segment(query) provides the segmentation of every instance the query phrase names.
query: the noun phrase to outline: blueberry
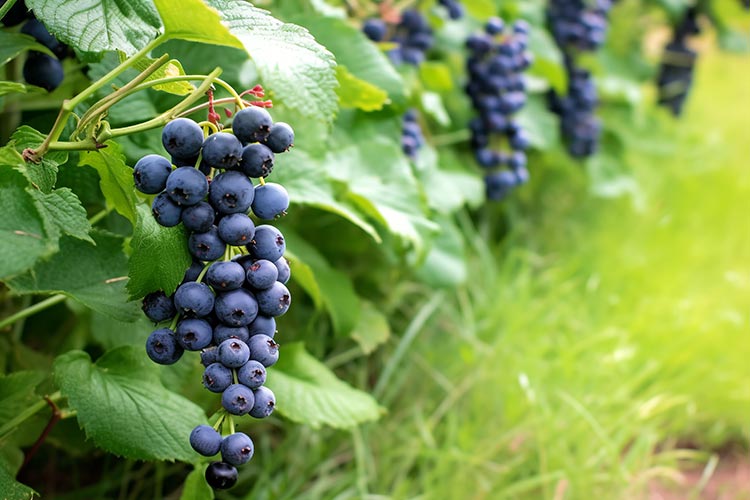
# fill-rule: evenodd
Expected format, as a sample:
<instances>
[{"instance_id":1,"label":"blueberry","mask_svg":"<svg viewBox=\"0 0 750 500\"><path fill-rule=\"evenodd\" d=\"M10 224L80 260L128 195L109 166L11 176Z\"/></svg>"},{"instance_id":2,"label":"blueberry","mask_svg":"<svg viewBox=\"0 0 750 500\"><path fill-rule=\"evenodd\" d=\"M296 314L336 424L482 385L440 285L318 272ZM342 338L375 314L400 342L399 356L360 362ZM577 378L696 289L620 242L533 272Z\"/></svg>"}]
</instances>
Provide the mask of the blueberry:
<instances>
[{"instance_id":1,"label":"blueberry","mask_svg":"<svg viewBox=\"0 0 750 500\"><path fill-rule=\"evenodd\" d=\"M184 206L195 205L205 198L208 192L208 183L205 175L197 169L190 167L181 167L172 171L166 182L166 191L173 200L180 205Z\"/></svg>"},{"instance_id":2,"label":"blueberry","mask_svg":"<svg viewBox=\"0 0 750 500\"><path fill-rule=\"evenodd\" d=\"M277 281L269 288L264 290L257 290L256 296L259 312L264 315L274 317L282 315L287 311L291 303L291 296L289 291L285 285Z\"/></svg>"},{"instance_id":3,"label":"blueberry","mask_svg":"<svg viewBox=\"0 0 750 500\"><path fill-rule=\"evenodd\" d=\"M220 294L216 297L215 306L215 312L219 320L223 323L229 326L247 326L254 320L258 313L258 303L253 295L244 289L239 289Z\"/></svg>"},{"instance_id":4,"label":"blueberry","mask_svg":"<svg viewBox=\"0 0 750 500\"><path fill-rule=\"evenodd\" d=\"M237 339L246 343L249 339L250 336L248 327L244 326L236 327L231 327L223 324L219 324L214 328L213 335L213 342L218 345L228 339Z\"/></svg>"},{"instance_id":5,"label":"blueberry","mask_svg":"<svg viewBox=\"0 0 750 500\"><path fill-rule=\"evenodd\" d=\"M170 161L159 155L153 154L149 154L140 159L135 165L133 171L133 176L136 189L145 194L155 194L159 193L165 189L167 180L172 171L172 165Z\"/></svg>"},{"instance_id":6,"label":"blueberry","mask_svg":"<svg viewBox=\"0 0 750 500\"><path fill-rule=\"evenodd\" d=\"M54 57L41 53L32 51L29 54L23 66L23 74L25 81L29 84L41 87L48 91L52 91L60 85L64 78L64 74L62 66L59 60Z\"/></svg>"},{"instance_id":7,"label":"blueberry","mask_svg":"<svg viewBox=\"0 0 750 500\"><path fill-rule=\"evenodd\" d=\"M257 290L261 290L269 288L278 280L278 269L272 261L261 259L254 262L247 270L246 277L248 284L253 288Z\"/></svg>"},{"instance_id":8,"label":"blueberry","mask_svg":"<svg viewBox=\"0 0 750 500\"><path fill-rule=\"evenodd\" d=\"M283 256L286 248L284 238L281 232L273 226L267 225L261 225L256 227L256 231L253 239L248 246L248 249L255 259L265 259L274 262Z\"/></svg>"},{"instance_id":9,"label":"blueberry","mask_svg":"<svg viewBox=\"0 0 750 500\"><path fill-rule=\"evenodd\" d=\"M236 137L244 144L263 141L269 134L273 121L269 113L263 108L254 106L250 106L237 112L234 117L232 125L232 130Z\"/></svg>"},{"instance_id":10,"label":"blueberry","mask_svg":"<svg viewBox=\"0 0 750 500\"><path fill-rule=\"evenodd\" d=\"M279 353L279 345L270 336L260 334L262 335L257 335L251 336L247 344L249 351L249 359L250 359L260 362L263 366L268 367L274 364L278 361Z\"/></svg>"},{"instance_id":11,"label":"blueberry","mask_svg":"<svg viewBox=\"0 0 750 500\"><path fill-rule=\"evenodd\" d=\"M237 370L237 378L240 383L251 389L257 389L265 383L267 374L264 366L259 362L255 360L250 360Z\"/></svg>"},{"instance_id":12,"label":"blueberry","mask_svg":"<svg viewBox=\"0 0 750 500\"><path fill-rule=\"evenodd\" d=\"M516 177L516 183L519 185L527 183L529 180L529 173L527 169L524 167L522 167L515 170L514 169L514 173Z\"/></svg>"},{"instance_id":13,"label":"blueberry","mask_svg":"<svg viewBox=\"0 0 750 500\"><path fill-rule=\"evenodd\" d=\"M200 126L193 120L186 118L178 118L166 124L162 132L162 142L164 147L171 156L182 158L188 158L197 157L199 153L204 140L204 135Z\"/></svg>"},{"instance_id":14,"label":"blueberry","mask_svg":"<svg viewBox=\"0 0 750 500\"><path fill-rule=\"evenodd\" d=\"M181 219L185 228L192 232L203 233L209 231L215 220L215 210L206 202L202 201L194 205L185 207L182 212Z\"/></svg>"},{"instance_id":15,"label":"blueberry","mask_svg":"<svg viewBox=\"0 0 750 500\"><path fill-rule=\"evenodd\" d=\"M510 157L508 162L508 166L514 171L522 168L526 168L527 163L527 159L525 153L521 151L515 151Z\"/></svg>"},{"instance_id":16,"label":"blueberry","mask_svg":"<svg viewBox=\"0 0 750 500\"><path fill-rule=\"evenodd\" d=\"M216 361L215 363L209 364L204 371L202 378L203 384L209 391L216 393L222 392L233 383L233 374L231 369Z\"/></svg>"},{"instance_id":17,"label":"blueberry","mask_svg":"<svg viewBox=\"0 0 750 500\"><path fill-rule=\"evenodd\" d=\"M225 262L215 262L210 265L206 274L206 282L217 291L228 291L237 289L241 287L245 280L245 272L243 267L239 263L231 261Z\"/></svg>"},{"instance_id":18,"label":"blueberry","mask_svg":"<svg viewBox=\"0 0 750 500\"><path fill-rule=\"evenodd\" d=\"M276 332L276 323L275 318L259 314L255 319L248 327L249 334L251 337L257 335L264 335L273 338Z\"/></svg>"},{"instance_id":19,"label":"blueberry","mask_svg":"<svg viewBox=\"0 0 750 500\"><path fill-rule=\"evenodd\" d=\"M255 191L254 200L251 206L254 214L262 219L274 219L285 214L289 206L289 196L286 190L282 185L275 183L265 183L255 187Z\"/></svg>"},{"instance_id":20,"label":"blueberry","mask_svg":"<svg viewBox=\"0 0 750 500\"><path fill-rule=\"evenodd\" d=\"M512 172L505 170L488 174L485 178L486 195L489 200L498 201L506 197L516 184L516 180L515 176Z\"/></svg>"},{"instance_id":21,"label":"blueberry","mask_svg":"<svg viewBox=\"0 0 750 500\"><path fill-rule=\"evenodd\" d=\"M152 214L157 223L165 227L172 227L177 225L180 223L182 211L182 207L173 201L166 192L162 192L153 199L152 206Z\"/></svg>"},{"instance_id":22,"label":"blueberry","mask_svg":"<svg viewBox=\"0 0 750 500\"><path fill-rule=\"evenodd\" d=\"M256 178L265 177L272 172L274 164L274 154L266 145L258 143L253 143L243 147L242 156L238 169L247 176Z\"/></svg>"},{"instance_id":23,"label":"blueberry","mask_svg":"<svg viewBox=\"0 0 750 500\"><path fill-rule=\"evenodd\" d=\"M237 432L224 438L220 447L222 458L225 462L234 465L241 465L248 462L252 458L254 451L253 441L245 434L241 432Z\"/></svg>"},{"instance_id":24,"label":"blueberry","mask_svg":"<svg viewBox=\"0 0 750 500\"><path fill-rule=\"evenodd\" d=\"M205 474L205 478L210 487L217 489L229 489L237 482L238 474L237 469L233 466L224 462L212 462L207 468Z\"/></svg>"},{"instance_id":25,"label":"blueberry","mask_svg":"<svg viewBox=\"0 0 750 500\"><path fill-rule=\"evenodd\" d=\"M222 395L222 405L230 414L237 415L246 415L254 405L254 395L252 390L241 384L232 384L226 389L224 391Z\"/></svg>"},{"instance_id":26,"label":"blueberry","mask_svg":"<svg viewBox=\"0 0 750 500\"><path fill-rule=\"evenodd\" d=\"M281 122L275 122L272 126L268 135L265 140L261 141L272 151L275 153L282 153L289 150L293 146L294 138L294 133L292 128L287 123Z\"/></svg>"},{"instance_id":27,"label":"blueberry","mask_svg":"<svg viewBox=\"0 0 750 500\"><path fill-rule=\"evenodd\" d=\"M274 263L278 270L278 274L277 281L286 284L291 276L291 270L289 262L285 257L282 257L277 260Z\"/></svg>"},{"instance_id":28,"label":"blueberry","mask_svg":"<svg viewBox=\"0 0 750 500\"><path fill-rule=\"evenodd\" d=\"M175 294L174 301L176 307L179 312L187 316L202 317L207 315L213 310L215 299L214 294L206 284L195 282L186 282L178 287Z\"/></svg>"},{"instance_id":29,"label":"blueberry","mask_svg":"<svg viewBox=\"0 0 750 500\"><path fill-rule=\"evenodd\" d=\"M225 253L226 245L219 235L216 226L212 226L206 233L192 233L188 239L188 248L191 254L196 258L203 261L209 261L218 259Z\"/></svg>"},{"instance_id":30,"label":"blueberry","mask_svg":"<svg viewBox=\"0 0 750 500\"><path fill-rule=\"evenodd\" d=\"M501 160L501 156L496 151L489 149L480 149L475 152L475 156L477 163L481 166L485 168L490 168L495 167L500 165Z\"/></svg>"},{"instance_id":31,"label":"blueberry","mask_svg":"<svg viewBox=\"0 0 750 500\"><path fill-rule=\"evenodd\" d=\"M196 281L198 277L202 271L204 267L203 262L197 260L193 260L190 267L186 271L183 278L182 283L192 281Z\"/></svg>"},{"instance_id":32,"label":"blueberry","mask_svg":"<svg viewBox=\"0 0 750 500\"><path fill-rule=\"evenodd\" d=\"M177 156L171 155L171 163L177 167L195 167L198 160L198 155L188 158L182 158ZM201 170L205 175L209 175L205 171L201 169Z\"/></svg>"},{"instance_id":33,"label":"blueberry","mask_svg":"<svg viewBox=\"0 0 750 500\"><path fill-rule=\"evenodd\" d=\"M175 331L175 335L180 346L189 351L198 351L210 345L213 339L213 331L211 325L203 319L187 318L178 323Z\"/></svg>"},{"instance_id":34,"label":"blueberry","mask_svg":"<svg viewBox=\"0 0 750 500\"><path fill-rule=\"evenodd\" d=\"M61 47L62 44L49 32L43 23L36 19L29 19L21 29L21 33L32 36L37 41L52 51L58 58L64 53L64 47Z\"/></svg>"},{"instance_id":35,"label":"blueberry","mask_svg":"<svg viewBox=\"0 0 750 500\"><path fill-rule=\"evenodd\" d=\"M367 37L371 40L376 42L380 42L384 40L386 34L387 28L386 24L380 19L367 19L363 25L362 30Z\"/></svg>"},{"instance_id":36,"label":"blueberry","mask_svg":"<svg viewBox=\"0 0 750 500\"><path fill-rule=\"evenodd\" d=\"M184 351L178 344L172 330L165 328L153 331L149 336L146 342L146 352L150 359L156 363L166 365L173 364L179 360Z\"/></svg>"},{"instance_id":37,"label":"blueberry","mask_svg":"<svg viewBox=\"0 0 750 500\"><path fill-rule=\"evenodd\" d=\"M235 168L238 164L242 155L242 145L240 141L235 135L224 132L220 132L211 135L205 139L202 148L202 159L208 166L218 169L230 169Z\"/></svg>"},{"instance_id":38,"label":"blueberry","mask_svg":"<svg viewBox=\"0 0 750 500\"><path fill-rule=\"evenodd\" d=\"M158 323L173 318L176 314L176 310L172 298L167 296L163 291L159 290L160 291L153 292L145 296L142 303L142 310L149 319L155 323Z\"/></svg>"},{"instance_id":39,"label":"blueberry","mask_svg":"<svg viewBox=\"0 0 750 500\"><path fill-rule=\"evenodd\" d=\"M203 424L194 428L190 434L189 441L193 449L198 453L204 456L210 457L216 454L220 451L221 445L223 440L221 434L211 427L211 426Z\"/></svg>"},{"instance_id":40,"label":"blueberry","mask_svg":"<svg viewBox=\"0 0 750 500\"><path fill-rule=\"evenodd\" d=\"M201 350L200 355L201 363L205 368L212 364L218 362L217 350L218 349L214 346ZM214 335L216 331L214 328Z\"/></svg>"},{"instance_id":41,"label":"blueberry","mask_svg":"<svg viewBox=\"0 0 750 500\"><path fill-rule=\"evenodd\" d=\"M218 225L218 229L219 235L223 241L230 245L239 246L248 244L252 239L255 233L255 225L251 219L244 213L236 213L227 215L221 219Z\"/></svg>"},{"instance_id":42,"label":"blueberry","mask_svg":"<svg viewBox=\"0 0 750 500\"><path fill-rule=\"evenodd\" d=\"M254 190L251 181L242 173L235 171L226 171L213 179L209 189L209 199L212 206L218 211L223 214L244 213L250 208L254 197Z\"/></svg>"},{"instance_id":43,"label":"blueberry","mask_svg":"<svg viewBox=\"0 0 750 500\"><path fill-rule=\"evenodd\" d=\"M250 411L250 415L256 418L265 418L269 416L273 413L275 406L275 397L273 392L266 387L261 386L253 391L254 395L254 404Z\"/></svg>"},{"instance_id":44,"label":"blueberry","mask_svg":"<svg viewBox=\"0 0 750 500\"><path fill-rule=\"evenodd\" d=\"M230 338L219 344L217 353L219 361L221 364L228 368L239 368L247 362L249 358L249 348L246 343L238 339Z\"/></svg>"}]
</instances>

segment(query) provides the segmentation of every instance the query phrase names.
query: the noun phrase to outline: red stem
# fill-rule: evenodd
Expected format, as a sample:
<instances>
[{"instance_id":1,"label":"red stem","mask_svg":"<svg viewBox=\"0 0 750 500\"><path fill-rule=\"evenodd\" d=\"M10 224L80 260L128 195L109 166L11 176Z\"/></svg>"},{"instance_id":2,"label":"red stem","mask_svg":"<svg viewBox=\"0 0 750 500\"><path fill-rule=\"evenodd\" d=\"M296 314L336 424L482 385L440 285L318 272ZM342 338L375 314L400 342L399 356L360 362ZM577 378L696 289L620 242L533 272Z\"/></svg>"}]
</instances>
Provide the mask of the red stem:
<instances>
[{"instance_id":1,"label":"red stem","mask_svg":"<svg viewBox=\"0 0 750 500\"><path fill-rule=\"evenodd\" d=\"M44 399L52 409L52 414L48 422L39 437L31 448L26 454L21 468L25 467L36 453L48 436L49 434L56 424L61 418L62 414L56 404L45 395Z\"/></svg>"}]
</instances>

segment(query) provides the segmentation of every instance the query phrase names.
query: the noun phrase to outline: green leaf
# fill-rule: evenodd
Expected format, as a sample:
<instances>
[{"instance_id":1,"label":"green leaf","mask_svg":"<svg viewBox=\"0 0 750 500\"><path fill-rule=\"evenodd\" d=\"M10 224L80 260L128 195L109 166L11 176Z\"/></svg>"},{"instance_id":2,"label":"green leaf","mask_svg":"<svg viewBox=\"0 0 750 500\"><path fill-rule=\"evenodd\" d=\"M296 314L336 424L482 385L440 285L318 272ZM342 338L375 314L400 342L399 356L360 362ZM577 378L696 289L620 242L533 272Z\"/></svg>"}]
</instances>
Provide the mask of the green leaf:
<instances>
[{"instance_id":1,"label":"green leaf","mask_svg":"<svg viewBox=\"0 0 750 500\"><path fill-rule=\"evenodd\" d=\"M531 29L529 36L529 48L533 53L535 57L534 63L529 69L529 74L540 77L548 81L552 88L561 93L565 93L567 88L567 76L565 70L561 53L554 41L546 30L540 29Z\"/></svg>"},{"instance_id":2,"label":"green leaf","mask_svg":"<svg viewBox=\"0 0 750 500\"><path fill-rule=\"evenodd\" d=\"M361 229L378 243L382 241L376 230L349 201L338 195L328 175L329 171L326 161L312 158L303 150L294 148L291 152L276 156L276 166L271 175L273 181L282 184L287 190L293 204L313 206L340 216L348 220Z\"/></svg>"},{"instance_id":3,"label":"green leaf","mask_svg":"<svg viewBox=\"0 0 750 500\"><path fill-rule=\"evenodd\" d=\"M137 304L127 302L125 287L127 268L127 261L122 249L123 238L94 230L91 232L95 245L64 235L60 240L60 251L47 260L40 262L30 271L11 279L7 283L12 292L17 294L62 293L80 302L86 306L121 321L135 321L140 315Z\"/></svg>"},{"instance_id":4,"label":"green leaf","mask_svg":"<svg viewBox=\"0 0 750 500\"><path fill-rule=\"evenodd\" d=\"M437 92L448 92L454 89L452 74L449 67L444 63L427 61L419 66L419 71L420 79L423 83L426 89Z\"/></svg>"},{"instance_id":5,"label":"green leaf","mask_svg":"<svg viewBox=\"0 0 750 500\"><path fill-rule=\"evenodd\" d=\"M406 103L405 84L400 76L383 52L364 35L360 30L341 19L319 16L307 16L299 21L304 24L316 38L322 44L335 55L337 63L346 67L350 73L359 79L368 82L385 91L390 99L399 107Z\"/></svg>"},{"instance_id":6,"label":"green leaf","mask_svg":"<svg viewBox=\"0 0 750 500\"><path fill-rule=\"evenodd\" d=\"M92 338L106 350L125 345L130 345L140 347L144 346L147 338L154 329L154 325L142 314L135 322L125 322L116 320L97 312L92 313L90 327Z\"/></svg>"},{"instance_id":7,"label":"green leaf","mask_svg":"<svg viewBox=\"0 0 750 500\"><path fill-rule=\"evenodd\" d=\"M253 60L264 84L272 96L302 114L327 122L331 122L337 109L335 62L333 55L316 41L304 27L279 21L265 11L257 8L242 0L207 0L208 4L218 10L224 23L241 42Z\"/></svg>"},{"instance_id":8,"label":"green leaf","mask_svg":"<svg viewBox=\"0 0 750 500\"><path fill-rule=\"evenodd\" d=\"M472 17L480 19L486 19L497 14L497 7L492 0L462 0L462 2L468 12Z\"/></svg>"},{"instance_id":9,"label":"green leaf","mask_svg":"<svg viewBox=\"0 0 750 500\"><path fill-rule=\"evenodd\" d=\"M362 300L360 303L360 308L359 323L350 336L357 342L364 353L369 354L374 351L377 347L387 341L391 335L391 331L386 316L376 309L375 305L371 302Z\"/></svg>"},{"instance_id":10,"label":"green leaf","mask_svg":"<svg viewBox=\"0 0 750 500\"><path fill-rule=\"evenodd\" d=\"M337 91L339 99L340 105L345 108L357 108L367 111L381 110L388 100L388 96L386 92L366 81L359 79L353 75L343 66L340 65L336 67L336 72L339 83Z\"/></svg>"},{"instance_id":11,"label":"green leaf","mask_svg":"<svg viewBox=\"0 0 750 500\"><path fill-rule=\"evenodd\" d=\"M462 163L453 150L443 149L438 157L437 153L430 145L426 145L420 149L416 164L416 174L420 181L425 193L429 208L440 214L451 214L465 205L477 207L484 203L484 184L480 175L475 172L454 169Z\"/></svg>"},{"instance_id":12,"label":"green leaf","mask_svg":"<svg viewBox=\"0 0 750 500\"><path fill-rule=\"evenodd\" d=\"M5 375L0 376L0 424L4 424L9 421L22 411L32 404L38 401L40 398L35 392L35 388L44 380L45 376L44 372L34 371L20 371Z\"/></svg>"},{"instance_id":13,"label":"green leaf","mask_svg":"<svg viewBox=\"0 0 750 500\"><path fill-rule=\"evenodd\" d=\"M12 33L4 31L0 31L0 66L2 66L23 52L30 50L42 52L50 55L54 55L48 48L40 44L31 36L19 33Z\"/></svg>"},{"instance_id":14,"label":"green leaf","mask_svg":"<svg viewBox=\"0 0 750 500\"><path fill-rule=\"evenodd\" d=\"M522 110L517 114L517 119L525 131L528 135L531 145L538 149L546 150L551 148L559 142L559 124L558 119L547 107L542 96L531 96Z\"/></svg>"},{"instance_id":15,"label":"green leaf","mask_svg":"<svg viewBox=\"0 0 750 500\"><path fill-rule=\"evenodd\" d=\"M161 27L161 21L152 1L145 0L26 0L26 4L58 40L83 52L99 52L121 50L130 55L142 48L159 34Z\"/></svg>"},{"instance_id":16,"label":"green leaf","mask_svg":"<svg viewBox=\"0 0 750 500\"><path fill-rule=\"evenodd\" d=\"M294 265L295 280L298 263L302 263L309 268L315 281L315 285L311 285L308 281L302 281L300 285L306 285L306 291L315 298L316 290L319 290L319 296L323 304L330 314L336 335L347 335L358 325L360 308L359 300L351 280L348 275L332 267L314 246L310 244L289 229L283 229L290 259Z\"/></svg>"},{"instance_id":17,"label":"green leaf","mask_svg":"<svg viewBox=\"0 0 750 500\"><path fill-rule=\"evenodd\" d=\"M133 250L130 259L128 276L130 277L127 287L130 299L140 298L151 292L158 290L163 290L168 294L173 293L183 278L186 269L190 266L192 259L187 248L187 238L184 228L180 225L175 227L167 228L158 224L153 217L149 208L144 205L137 205L138 219L130 245Z\"/></svg>"},{"instance_id":18,"label":"green leaf","mask_svg":"<svg viewBox=\"0 0 750 500\"><path fill-rule=\"evenodd\" d=\"M208 465L209 464L198 464L194 469L186 478L180 498L180 500L212 500L214 497L214 491L208 484L205 479L205 471Z\"/></svg>"},{"instance_id":19,"label":"green leaf","mask_svg":"<svg viewBox=\"0 0 750 500\"><path fill-rule=\"evenodd\" d=\"M176 2L169 0L153 0L161 18L164 28L164 32L167 37L211 44L242 48L241 42L221 23L221 19L216 10L210 7L200 0L183 0Z\"/></svg>"},{"instance_id":20,"label":"green leaf","mask_svg":"<svg viewBox=\"0 0 750 500\"><path fill-rule=\"evenodd\" d=\"M22 162L17 168L33 185L45 193L49 193L55 185L57 177L58 166L67 162L68 156L67 152L49 152L45 154L40 163L26 162ZM39 147L45 139L45 135L28 126L24 125L16 130L12 135L10 144L21 154L24 149L31 148L35 149Z\"/></svg>"},{"instance_id":21,"label":"green leaf","mask_svg":"<svg viewBox=\"0 0 750 500\"><path fill-rule=\"evenodd\" d=\"M19 173L7 166L0 166L0 211L3 215L0 219L0 279L4 279L25 271L33 266L37 260L54 252L57 248L56 239L50 234L50 230L46 225L40 209L32 196L26 189L28 184L26 179Z\"/></svg>"},{"instance_id":22,"label":"green leaf","mask_svg":"<svg viewBox=\"0 0 750 500\"><path fill-rule=\"evenodd\" d=\"M2 96L11 93L41 93L46 91L43 88L31 85L21 83L17 82L5 81L0 81L0 96Z\"/></svg>"},{"instance_id":23,"label":"green leaf","mask_svg":"<svg viewBox=\"0 0 750 500\"><path fill-rule=\"evenodd\" d=\"M56 229L57 237L61 234L67 234L76 238L93 243L93 239L88 235L91 230L91 225L88 220L86 211L76 194L72 192L69 188L59 188L47 194L37 191L31 191L32 194L38 202L38 206L43 209L44 216L53 223L53 227Z\"/></svg>"},{"instance_id":24,"label":"green leaf","mask_svg":"<svg viewBox=\"0 0 750 500\"><path fill-rule=\"evenodd\" d=\"M0 497L4 500L26 500L40 495L35 490L16 481L14 476L10 473L2 466L0 466Z\"/></svg>"},{"instance_id":25,"label":"green leaf","mask_svg":"<svg viewBox=\"0 0 750 500\"><path fill-rule=\"evenodd\" d=\"M54 378L63 395L68 398L69 406L76 411L79 424L89 438L100 448L119 456L140 460L180 460L193 463L200 458L190 447L188 437L194 426L208 422L201 408L185 398L164 388L159 379L159 368L150 361L143 350L130 346L123 346L107 352L94 364L88 354L82 351L72 351L57 357L54 366Z\"/></svg>"},{"instance_id":26,"label":"green leaf","mask_svg":"<svg viewBox=\"0 0 750 500\"><path fill-rule=\"evenodd\" d=\"M302 343L294 343L281 346L281 358L270 373L266 384L276 395L278 412L290 420L317 428L323 425L344 429L351 428L368 421L377 420L384 411L370 395L354 388L337 378L335 374L323 364L305 351Z\"/></svg>"},{"instance_id":27,"label":"green leaf","mask_svg":"<svg viewBox=\"0 0 750 500\"><path fill-rule=\"evenodd\" d=\"M437 122L442 126L446 126L450 125L451 121L443 102L441 95L437 93L428 91L421 92L421 99L422 109L432 117Z\"/></svg>"},{"instance_id":28,"label":"green leaf","mask_svg":"<svg viewBox=\"0 0 750 500\"><path fill-rule=\"evenodd\" d=\"M126 218L135 226L137 222L136 206L136 197L134 191L134 182L132 176L132 170L126 164L120 145L113 141L108 141L105 148L94 151L80 152L79 165L89 165L96 169L100 177L100 187L109 205Z\"/></svg>"},{"instance_id":29,"label":"green leaf","mask_svg":"<svg viewBox=\"0 0 750 500\"><path fill-rule=\"evenodd\" d=\"M162 65L145 80L145 82L163 78L185 75L181 62L175 59L171 59ZM177 95L185 95L191 92L195 89L194 85L187 81L178 81L178 82L156 85L150 88ZM132 67L139 72L143 71L156 61L156 59L144 56L136 61ZM127 55L118 50L119 59L121 63L127 59Z\"/></svg>"},{"instance_id":30,"label":"green leaf","mask_svg":"<svg viewBox=\"0 0 750 500\"><path fill-rule=\"evenodd\" d=\"M467 278L466 258L463 238L461 233L450 218L442 217L438 222L443 230L431 241L432 245L423 263L417 271L418 277L425 283L433 287L456 287L464 283Z\"/></svg>"}]
</instances>

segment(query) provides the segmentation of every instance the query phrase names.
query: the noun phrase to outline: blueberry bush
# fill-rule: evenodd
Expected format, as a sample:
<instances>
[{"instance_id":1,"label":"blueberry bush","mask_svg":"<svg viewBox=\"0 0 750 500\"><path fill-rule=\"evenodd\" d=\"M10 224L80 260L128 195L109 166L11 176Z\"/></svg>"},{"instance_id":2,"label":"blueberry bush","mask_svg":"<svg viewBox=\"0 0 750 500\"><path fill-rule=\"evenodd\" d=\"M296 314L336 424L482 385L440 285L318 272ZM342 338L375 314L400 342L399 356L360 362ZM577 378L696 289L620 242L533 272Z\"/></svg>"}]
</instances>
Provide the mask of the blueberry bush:
<instances>
[{"instance_id":1,"label":"blueberry bush","mask_svg":"<svg viewBox=\"0 0 750 500\"><path fill-rule=\"evenodd\" d=\"M525 186L545 159L579 162L589 174L593 191L610 196L630 190L622 152L633 139L628 124L652 98L643 88L659 87L659 102L678 115L685 103L697 52L685 44L704 22L716 25L722 46L741 51L743 41L724 21L731 13L708 1L463 0L401 4L312 0L252 4L242 0L87 0L5 0L0 8L0 110L0 470L0 498L17 500L52 493L49 474L55 475L55 492L74 498L146 497L134 485L153 484L154 496L189 499L245 494L249 482L264 471L251 468L253 455L273 453L273 436L293 425L351 430L389 415L377 398L383 379L365 357L385 348L405 320L390 312L410 282L451 289L468 281L466 220L495 221L483 237L502 239L504 214L513 198L531 196ZM643 36L662 25L674 33L660 65L643 52ZM327 357L359 355L360 377L330 368ZM51 448L66 456L57 473L43 470ZM137 481L123 480L137 461L154 465ZM607 15L627 19L632 29L609 32Z\"/></svg>"}]
</instances>

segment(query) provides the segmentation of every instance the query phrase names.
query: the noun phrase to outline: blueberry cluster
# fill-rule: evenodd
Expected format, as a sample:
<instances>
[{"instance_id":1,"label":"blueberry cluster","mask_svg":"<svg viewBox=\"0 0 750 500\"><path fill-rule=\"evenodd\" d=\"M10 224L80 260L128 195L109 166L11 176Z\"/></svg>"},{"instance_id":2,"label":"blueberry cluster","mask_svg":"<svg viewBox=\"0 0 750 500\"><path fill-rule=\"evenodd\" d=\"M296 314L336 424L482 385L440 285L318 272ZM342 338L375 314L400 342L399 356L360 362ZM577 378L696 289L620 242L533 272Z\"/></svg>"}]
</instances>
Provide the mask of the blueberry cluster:
<instances>
[{"instance_id":1,"label":"blueberry cluster","mask_svg":"<svg viewBox=\"0 0 750 500\"><path fill-rule=\"evenodd\" d=\"M32 14L28 10L23 1L17 1L2 20L3 25L12 26L25 22L21 29L21 33L31 36L39 43L47 48L53 53L54 57L45 53L34 51L29 52L23 66L23 78L29 84L41 87L50 92L60 85L64 77L63 68L61 62L68 54L68 47L57 40L40 21L34 18L28 19ZM5 4L4 0L0 5Z\"/></svg>"},{"instance_id":2,"label":"blueberry cluster","mask_svg":"<svg viewBox=\"0 0 750 500\"><path fill-rule=\"evenodd\" d=\"M698 23L698 11L694 6L687 10L685 15L674 30L672 40L666 45L659 71L657 82L659 91L658 104L667 107L676 117L681 114L692 83L694 66L697 59L697 53L686 44L688 36L700 34L700 27Z\"/></svg>"},{"instance_id":3,"label":"blueberry cluster","mask_svg":"<svg viewBox=\"0 0 750 500\"><path fill-rule=\"evenodd\" d=\"M457 0L439 0L439 4L443 6L447 11L449 17L454 20L459 19L463 16L464 12L463 5Z\"/></svg>"},{"instance_id":4,"label":"blueberry cluster","mask_svg":"<svg viewBox=\"0 0 750 500\"><path fill-rule=\"evenodd\" d=\"M275 154L287 151L293 145L294 135L290 126L282 122L274 123L266 109L251 106L236 112L232 132L217 132L205 138L201 127L191 119L177 118L163 128L162 141L172 160L151 153L136 163L133 173L136 188L144 194L155 194L151 211L157 222L166 227L182 223L189 232L188 247L195 261L172 297L159 290L144 297L143 311L155 324L172 320L170 325L153 331L146 342L146 353L155 363L174 364L185 351L200 351L204 369L203 384L209 391L220 393L225 415L250 415L257 418L268 417L276 406L273 393L265 387L266 369L278 360L279 348L275 340L276 318L288 310L292 298L286 284L290 277L289 262L284 258L285 240L280 231L269 224L256 225L254 220L270 220L285 214L290 199L282 186L263 180L273 168ZM191 445L200 454L211 457L221 451L222 461L212 463L205 472L208 483L215 488L230 488L237 480L236 466L247 462L253 455L253 443L247 435L237 432L223 438L216 429L203 425L195 428L190 438ZM254 187L250 177L259 178L260 183ZM210 181L202 170L209 172Z\"/></svg>"},{"instance_id":5,"label":"blueberry cluster","mask_svg":"<svg viewBox=\"0 0 750 500\"><path fill-rule=\"evenodd\" d=\"M402 135L401 142L404 153L410 158L415 160L419 149L423 146L425 141L420 123L418 121L418 115L416 109L410 109L402 116Z\"/></svg>"},{"instance_id":6,"label":"blueberry cluster","mask_svg":"<svg viewBox=\"0 0 750 500\"><path fill-rule=\"evenodd\" d=\"M501 18L491 18L486 25L483 33L471 35L465 43L470 52L467 62L468 82L465 89L479 115L470 122L472 148L477 162L482 167L489 170L485 177L486 194L489 200L501 200L515 187L528 181L527 160L525 152L529 146L529 138L514 116L526 104L526 85L522 73L531 65L533 58L527 48L529 24L521 20L515 22L512 27L506 27ZM505 170L498 167L510 167Z\"/></svg>"},{"instance_id":7,"label":"blueberry cluster","mask_svg":"<svg viewBox=\"0 0 750 500\"><path fill-rule=\"evenodd\" d=\"M403 63L418 66L424 61L426 52L432 47L434 40L432 31L425 16L417 10L409 9L402 12L400 22L394 26L390 27L381 19L367 19L362 28L367 37L376 42L391 42L398 45L386 53L394 64L398 65Z\"/></svg>"},{"instance_id":8,"label":"blueberry cluster","mask_svg":"<svg viewBox=\"0 0 750 500\"><path fill-rule=\"evenodd\" d=\"M560 116L561 133L572 156L579 158L593 155L597 150L602 127L595 113L598 102L598 96L591 73L577 66L574 58L577 53L597 50L605 42L608 24L608 15L612 5L612 0L597 0L590 2L583 0L550 0L547 10L547 19L550 30L557 44L563 52L568 79L568 94L563 96L551 91L549 95L550 109Z\"/></svg>"}]
</instances>

